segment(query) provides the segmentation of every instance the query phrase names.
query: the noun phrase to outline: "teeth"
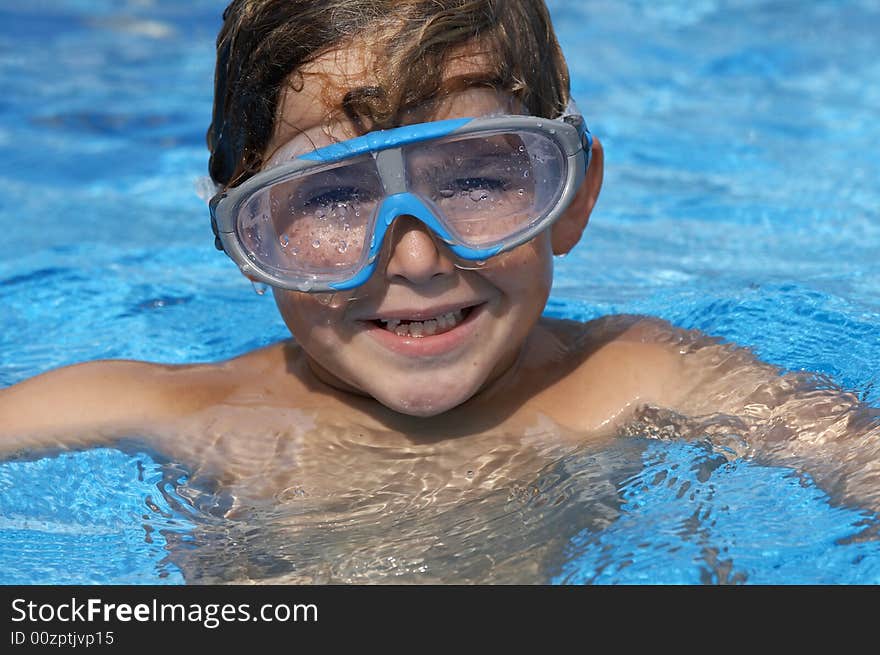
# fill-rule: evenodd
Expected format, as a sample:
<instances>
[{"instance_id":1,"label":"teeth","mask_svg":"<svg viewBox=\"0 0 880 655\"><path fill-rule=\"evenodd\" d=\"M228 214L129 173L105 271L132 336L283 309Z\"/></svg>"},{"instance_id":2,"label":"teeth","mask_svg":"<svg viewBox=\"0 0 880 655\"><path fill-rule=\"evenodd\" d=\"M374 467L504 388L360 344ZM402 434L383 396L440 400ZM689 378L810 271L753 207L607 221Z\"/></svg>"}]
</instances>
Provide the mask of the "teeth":
<instances>
[{"instance_id":1,"label":"teeth","mask_svg":"<svg viewBox=\"0 0 880 655\"><path fill-rule=\"evenodd\" d=\"M403 322L398 319L388 319L390 320L379 319L380 323L388 330L402 337L410 336L419 338L425 336L430 336L450 330L459 324L463 318L463 310L452 311L434 318L423 321L411 321L406 324L400 324Z\"/></svg>"}]
</instances>

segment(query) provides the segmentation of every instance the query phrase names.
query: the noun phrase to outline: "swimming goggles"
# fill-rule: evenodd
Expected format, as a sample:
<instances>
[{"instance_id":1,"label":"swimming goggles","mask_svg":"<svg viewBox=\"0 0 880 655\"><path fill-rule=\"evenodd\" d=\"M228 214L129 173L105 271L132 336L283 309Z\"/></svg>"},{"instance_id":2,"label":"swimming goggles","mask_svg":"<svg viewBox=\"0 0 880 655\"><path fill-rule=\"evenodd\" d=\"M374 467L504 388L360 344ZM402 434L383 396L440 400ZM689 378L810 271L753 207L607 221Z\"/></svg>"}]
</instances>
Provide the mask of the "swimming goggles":
<instances>
[{"instance_id":1,"label":"swimming goggles","mask_svg":"<svg viewBox=\"0 0 880 655\"><path fill-rule=\"evenodd\" d=\"M373 273L386 232L399 215L413 216L427 226L458 258L480 262L524 243L552 224L565 211L583 181L589 163L592 139L581 115L568 112L556 120L517 115L453 119L415 124L371 133L314 150L256 174L238 186L218 193L209 202L217 248L224 250L249 277L276 287L304 291L327 292L354 288L366 282Z\"/></svg>"}]
</instances>

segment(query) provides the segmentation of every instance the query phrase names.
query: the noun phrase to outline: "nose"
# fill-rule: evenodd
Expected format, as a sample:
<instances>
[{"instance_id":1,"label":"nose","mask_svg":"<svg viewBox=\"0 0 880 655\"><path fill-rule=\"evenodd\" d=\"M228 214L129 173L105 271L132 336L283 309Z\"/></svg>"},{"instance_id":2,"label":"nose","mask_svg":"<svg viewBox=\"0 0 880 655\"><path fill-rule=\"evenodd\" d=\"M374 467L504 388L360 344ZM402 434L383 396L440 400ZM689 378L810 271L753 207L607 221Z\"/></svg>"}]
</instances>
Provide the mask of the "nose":
<instances>
[{"instance_id":1,"label":"nose","mask_svg":"<svg viewBox=\"0 0 880 655\"><path fill-rule=\"evenodd\" d=\"M424 284L437 277L453 274L455 270L452 254L423 222L410 215L401 215L394 220L386 237L386 243L382 246L388 250L385 273L387 280L404 279L414 284Z\"/></svg>"}]
</instances>

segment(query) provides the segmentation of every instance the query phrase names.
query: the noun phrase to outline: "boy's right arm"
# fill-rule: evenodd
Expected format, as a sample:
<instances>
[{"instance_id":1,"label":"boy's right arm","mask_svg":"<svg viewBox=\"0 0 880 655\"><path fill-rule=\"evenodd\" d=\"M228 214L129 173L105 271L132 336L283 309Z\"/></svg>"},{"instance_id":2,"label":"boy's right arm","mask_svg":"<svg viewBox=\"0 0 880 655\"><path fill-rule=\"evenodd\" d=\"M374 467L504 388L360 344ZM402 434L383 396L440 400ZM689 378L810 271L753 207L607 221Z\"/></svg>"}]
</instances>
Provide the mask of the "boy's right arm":
<instances>
[{"instance_id":1,"label":"boy's right arm","mask_svg":"<svg viewBox=\"0 0 880 655\"><path fill-rule=\"evenodd\" d=\"M123 436L134 435L148 437L156 426L212 402L222 390L215 381L218 377L205 367L189 366L167 366L134 361L114 360L89 362L56 369L0 390L0 454L26 449L41 449L57 447L82 447L106 443Z\"/></svg>"}]
</instances>

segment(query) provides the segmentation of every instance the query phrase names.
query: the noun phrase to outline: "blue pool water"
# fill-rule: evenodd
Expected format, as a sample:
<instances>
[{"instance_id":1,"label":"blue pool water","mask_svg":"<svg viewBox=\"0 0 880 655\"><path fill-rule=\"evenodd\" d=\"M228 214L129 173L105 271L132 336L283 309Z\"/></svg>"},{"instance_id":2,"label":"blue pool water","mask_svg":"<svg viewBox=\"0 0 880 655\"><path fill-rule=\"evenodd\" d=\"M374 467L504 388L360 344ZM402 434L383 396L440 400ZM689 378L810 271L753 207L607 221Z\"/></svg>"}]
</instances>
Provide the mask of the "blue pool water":
<instances>
[{"instance_id":1,"label":"blue pool water","mask_svg":"<svg viewBox=\"0 0 880 655\"><path fill-rule=\"evenodd\" d=\"M880 7L859 0L815 3L609 0L548 3L571 68L574 95L606 150L605 187L585 237L575 252L558 261L548 315L585 320L611 313L646 313L738 343L785 371L810 371L880 407L880 161ZM631 436L603 452L575 451L548 465L518 488L425 519L416 505L383 520L399 540L380 542L374 532L330 522L294 546L270 533L280 511L273 507L237 523L211 510L215 491L190 486L187 471L144 450L110 447L0 463L0 583L152 583L269 578L299 567L318 581L505 580L564 583L879 583L880 519L857 506L841 505L799 471L721 455L711 443ZM55 367L98 358L128 358L174 363L222 360L288 336L271 300L256 296L229 260L215 251L205 208L192 186L206 168L205 134L211 107L213 44L224 3L211 1L34 0L26 4L0 1L0 229L6 242L0 260L0 387ZM558 543L535 573L519 574L548 534ZM468 521L480 511L489 511L497 531L485 534ZM417 546L442 533L451 552L424 553ZM492 566L481 554L481 542L493 544ZM337 556L337 564L322 570L317 562Z\"/></svg>"}]
</instances>

